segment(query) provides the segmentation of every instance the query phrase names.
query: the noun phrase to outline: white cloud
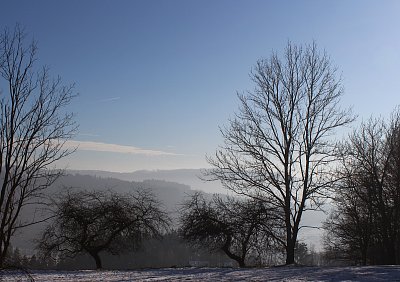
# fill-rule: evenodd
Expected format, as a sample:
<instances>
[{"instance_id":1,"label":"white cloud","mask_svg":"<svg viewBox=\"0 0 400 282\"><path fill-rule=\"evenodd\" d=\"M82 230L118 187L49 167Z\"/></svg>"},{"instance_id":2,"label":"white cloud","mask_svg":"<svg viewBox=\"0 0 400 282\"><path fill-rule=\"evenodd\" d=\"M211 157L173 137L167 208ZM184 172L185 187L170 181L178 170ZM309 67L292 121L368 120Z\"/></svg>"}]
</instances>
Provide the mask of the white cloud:
<instances>
[{"instance_id":1,"label":"white cloud","mask_svg":"<svg viewBox=\"0 0 400 282\"><path fill-rule=\"evenodd\" d=\"M68 140L64 145L65 147L70 148L77 148L78 150L91 151L108 152L128 154L136 154L152 156L173 155L175 156L180 154L178 154L156 150L144 149L132 146L128 146L115 144L111 144L99 142L87 141L82 141Z\"/></svg>"},{"instance_id":2,"label":"white cloud","mask_svg":"<svg viewBox=\"0 0 400 282\"><path fill-rule=\"evenodd\" d=\"M111 102L116 101L122 98L120 97L109 97L111 98L107 98L99 100L99 102Z\"/></svg>"}]
</instances>

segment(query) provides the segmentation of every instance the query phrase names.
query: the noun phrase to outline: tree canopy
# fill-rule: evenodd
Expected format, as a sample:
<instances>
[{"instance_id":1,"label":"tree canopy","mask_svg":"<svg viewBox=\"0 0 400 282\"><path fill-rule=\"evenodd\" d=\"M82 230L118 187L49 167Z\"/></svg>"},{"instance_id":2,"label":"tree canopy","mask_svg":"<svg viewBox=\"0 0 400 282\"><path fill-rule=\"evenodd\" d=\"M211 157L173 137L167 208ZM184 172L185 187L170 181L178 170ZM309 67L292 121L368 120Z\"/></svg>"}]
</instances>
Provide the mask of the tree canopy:
<instances>
[{"instance_id":1,"label":"tree canopy","mask_svg":"<svg viewBox=\"0 0 400 282\"><path fill-rule=\"evenodd\" d=\"M182 210L181 223L181 233L183 237L194 245L201 248L205 246L212 251L221 250L230 258L234 260L243 268L246 264L246 260L249 255L255 256L258 252L259 248L271 247L278 238L279 228L276 224L276 218L273 210L262 201L251 199L239 199L232 197L228 197L224 198L220 196L214 195L212 199L208 201L199 193L195 193L185 204Z\"/></svg>"},{"instance_id":2,"label":"tree canopy","mask_svg":"<svg viewBox=\"0 0 400 282\"><path fill-rule=\"evenodd\" d=\"M86 253L93 257L96 263L96 268L102 268L100 253L105 252L116 254L138 247L143 238L158 236L167 227L168 219L166 214L161 210L159 202L148 191L139 191L131 194L121 195L114 192L84 191L69 191L53 202L54 220L45 230L39 243L39 247L45 255L59 255L73 257L80 253Z\"/></svg>"}]
</instances>

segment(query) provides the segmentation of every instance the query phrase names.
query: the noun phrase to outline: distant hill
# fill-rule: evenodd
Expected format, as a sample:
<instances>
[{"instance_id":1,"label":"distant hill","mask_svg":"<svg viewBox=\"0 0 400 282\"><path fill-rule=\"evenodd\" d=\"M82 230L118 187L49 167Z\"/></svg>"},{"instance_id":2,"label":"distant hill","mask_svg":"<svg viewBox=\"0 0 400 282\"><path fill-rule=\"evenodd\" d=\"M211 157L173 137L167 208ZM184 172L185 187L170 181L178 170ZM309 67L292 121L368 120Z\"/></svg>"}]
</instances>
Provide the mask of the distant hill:
<instances>
[{"instance_id":1,"label":"distant hill","mask_svg":"<svg viewBox=\"0 0 400 282\"><path fill-rule=\"evenodd\" d=\"M50 196L59 194L64 190L69 188L91 190L112 190L121 193L128 193L140 189L150 190L162 204L162 208L169 213L172 218L174 223L177 224L177 219L179 214L179 210L185 198L195 193L195 189L188 185L170 181L156 179L156 176L152 179L147 179L135 181L127 181L111 177L115 174L104 172L102 175L95 173L90 174L85 171L69 171L67 175L61 177L52 185L46 191L46 195ZM12 246L20 248L23 253L31 253L34 247L33 240L37 238L47 223L42 223L21 229L12 239ZM45 217L46 215L39 206L30 206L22 211L22 220L29 221L33 218L37 219Z\"/></svg>"},{"instance_id":2,"label":"distant hill","mask_svg":"<svg viewBox=\"0 0 400 282\"><path fill-rule=\"evenodd\" d=\"M226 189L223 188L220 182L216 181L205 181L200 179L203 169L177 169L175 170L141 170L128 173L123 173L113 172L94 170L68 170L67 173L72 174L79 174L95 176L103 178L114 178L126 181L133 181L156 180L161 180L180 183L190 186L192 190L199 190L203 191L207 193L226 193Z\"/></svg>"},{"instance_id":3,"label":"distant hill","mask_svg":"<svg viewBox=\"0 0 400 282\"><path fill-rule=\"evenodd\" d=\"M109 177L105 178L93 175L77 174L69 174L60 178L48 189L48 193L58 193L64 189L71 188L90 190L112 190L119 193L128 193L140 189L150 190L163 204L169 213L175 210L176 206L185 196L194 192L191 187L187 185L169 181L152 179L140 181L127 181Z\"/></svg>"}]
</instances>

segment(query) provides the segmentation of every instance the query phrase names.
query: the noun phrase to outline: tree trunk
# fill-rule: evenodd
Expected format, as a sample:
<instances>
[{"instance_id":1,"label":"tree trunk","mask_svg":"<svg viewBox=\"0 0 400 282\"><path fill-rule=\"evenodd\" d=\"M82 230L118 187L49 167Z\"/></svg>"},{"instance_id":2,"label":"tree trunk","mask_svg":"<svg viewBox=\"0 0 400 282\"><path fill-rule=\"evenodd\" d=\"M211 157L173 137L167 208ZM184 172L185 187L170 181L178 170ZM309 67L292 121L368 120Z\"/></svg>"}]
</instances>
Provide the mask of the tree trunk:
<instances>
[{"instance_id":1,"label":"tree trunk","mask_svg":"<svg viewBox=\"0 0 400 282\"><path fill-rule=\"evenodd\" d=\"M6 267L6 258L8 254L9 240L3 240L3 246L0 246L0 270Z\"/></svg>"},{"instance_id":2,"label":"tree trunk","mask_svg":"<svg viewBox=\"0 0 400 282\"><path fill-rule=\"evenodd\" d=\"M289 240L288 240L286 248L286 265L294 264L295 262L295 242L294 244L293 239Z\"/></svg>"},{"instance_id":3,"label":"tree trunk","mask_svg":"<svg viewBox=\"0 0 400 282\"><path fill-rule=\"evenodd\" d=\"M228 250L227 249L223 249L223 250L228 257L234 260L238 263L240 268L246 267L244 259L232 253Z\"/></svg>"},{"instance_id":4,"label":"tree trunk","mask_svg":"<svg viewBox=\"0 0 400 282\"><path fill-rule=\"evenodd\" d=\"M245 263L245 257L244 255L241 257L232 253L229 248L230 248L231 243L232 239L231 238L227 238L227 240L224 246L221 248L225 253L228 257L238 262L239 266L240 267L242 268L246 266Z\"/></svg>"},{"instance_id":5,"label":"tree trunk","mask_svg":"<svg viewBox=\"0 0 400 282\"><path fill-rule=\"evenodd\" d=\"M292 230L292 225L290 217L290 198L286 197L285 217L286 231L286 260L285 264L287 265L294 264L295 260L295 246L296 238L294 230ZM289 190L287 187L287 195L289 195Z\"/></svg>"},{"instance_id":6,"label":"tree trunk","mask_svg":"<svg viewBox=\"0 0 400 282\"><path fill-rule=\"evenodd\" d=\"M102 264L101 259L98 252L89 252L89 253L93 258L94 259L96 264L96 268L97 270L102 269Z\"/></svg>"},{"instance_id":7,"label":"tree trunk","mask_svg":"<svg viewBox=\"0 0 400 282\"><path fill-rule=\"evenodd\" d=\"M384 262L384 264L388 265L392 265L396 264L396 258L394 242L392 241L387 241L385 242L386 252L386 256Z\"/></svg>"},{"instance_id":8,"label":"tree trunk","mask_svg":"<svg viewBox=\"0 0 400 282\"><path fill-rule=\"evenodd\" d=\"M4 267L5 262L4 264L5 259L4 256L0 254L0 270L4 268Z\"/></svg>"}]
</instances>

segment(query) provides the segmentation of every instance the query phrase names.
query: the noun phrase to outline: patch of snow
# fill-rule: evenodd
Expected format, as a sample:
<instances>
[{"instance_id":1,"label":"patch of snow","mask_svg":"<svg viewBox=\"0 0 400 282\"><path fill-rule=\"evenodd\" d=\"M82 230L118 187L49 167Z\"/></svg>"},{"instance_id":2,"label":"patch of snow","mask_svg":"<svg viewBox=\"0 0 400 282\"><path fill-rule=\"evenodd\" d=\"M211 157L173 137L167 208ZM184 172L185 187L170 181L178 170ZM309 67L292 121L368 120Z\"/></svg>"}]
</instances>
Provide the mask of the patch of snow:
<instances>
[{"instance_id":1,"label":"patch of snow","mask_svg":"<svg viewBox=\"0 0 400 282\"><path fill-rule=\"evenodd\" d=\"M34 280L39 282L62 281L101 281L110 282L133 281L241 281L285 281L289 282L308 281L400 281L400 266L378 266L356 267L311 267L286 266L282 267L258 268L241 269L235 268L180 268L174 269L170 268L127 271L96 271L92 270L72 271L34 271L30 274ZM0 281L30 281L23 273L15 271L4 271L0 273Z\"/></svg>"}]
</instances>

